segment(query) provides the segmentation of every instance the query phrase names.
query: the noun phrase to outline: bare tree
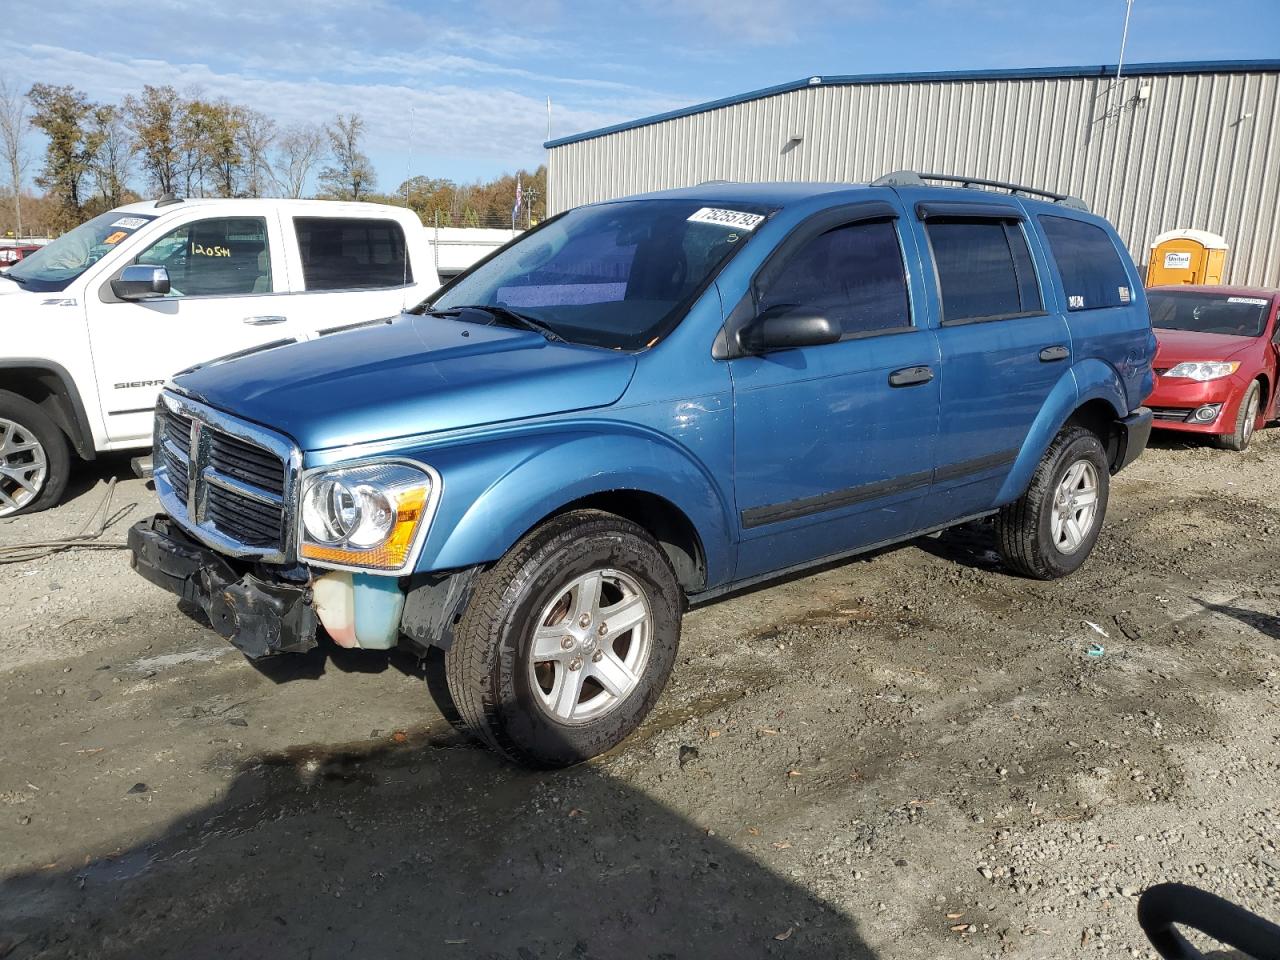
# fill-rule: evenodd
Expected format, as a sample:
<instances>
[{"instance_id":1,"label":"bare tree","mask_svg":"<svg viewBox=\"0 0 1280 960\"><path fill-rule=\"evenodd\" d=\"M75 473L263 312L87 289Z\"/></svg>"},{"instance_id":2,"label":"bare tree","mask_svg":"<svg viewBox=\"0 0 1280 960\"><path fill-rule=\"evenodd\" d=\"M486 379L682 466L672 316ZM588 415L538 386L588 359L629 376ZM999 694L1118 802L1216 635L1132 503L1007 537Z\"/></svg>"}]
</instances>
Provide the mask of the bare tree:
<instances>
[{"instance_id":1,"label":"bare tree","mask_svg":"<svg viewBox=\"0 0 1280 960\"><path fill-rule=\"evenodd\" d=\"M361 141L364 131L364 120L359 114L353 113L345 116L340 113L326 131L329 139L333 164L321 170L319 180L325 194L334 199L358 201L374 190L376 176L370 160L361 150Z\"/></svg>"},{"instance_id":2,"label":"bare tree","mask_svg":"<svg viewBox=\"0 0 1280 960\"><path fill-rule=\"evenodd\" d=\"M16 231L19 237L22 233L21 186L28 160L24 144L24 138L29 125L26 115L26 100L19 88L11 84L6 77L0 75L0 149L12 189Z\"/></svg>"},{"instance_id":3,"label":"bare tree","mask_svg":"<svg viewBox=\"0 0 1280 960\"><path fill-rule=\"evenodd\" d=\"M321 128L306 125L297 125L286 130L279 138L276 163L273 176L280 191L286 196L292 198L302 198L312 172L321 159L325 143L325 133Z\"/></svg>"},{"instance_id":4,"label":"bare tree","mask_svg":"<svg viewBox=\"0 0 1280 960\"><path fill-rule=\"evenodd\" d=\"M270 148L277 136L276 122L261 112L242 106L239 111L239 124L238 133L240 149L243 160L243 191L246 196L257 198L264 195L274 178L268 154Z\"/></svg>"},{"instance_id":5,"label":"bare tree","mask_svg":"<svg viewBox=\"0 0 1280 960\"><path fill-rule=\"evenodd\" d=\"M91 162L91 171L96 185L108 209L121 205L124 201L137 150L120 109L109 105L104 105L95 110L93 121L95 138L99 144Z\"/></svg>"}]
</instances>

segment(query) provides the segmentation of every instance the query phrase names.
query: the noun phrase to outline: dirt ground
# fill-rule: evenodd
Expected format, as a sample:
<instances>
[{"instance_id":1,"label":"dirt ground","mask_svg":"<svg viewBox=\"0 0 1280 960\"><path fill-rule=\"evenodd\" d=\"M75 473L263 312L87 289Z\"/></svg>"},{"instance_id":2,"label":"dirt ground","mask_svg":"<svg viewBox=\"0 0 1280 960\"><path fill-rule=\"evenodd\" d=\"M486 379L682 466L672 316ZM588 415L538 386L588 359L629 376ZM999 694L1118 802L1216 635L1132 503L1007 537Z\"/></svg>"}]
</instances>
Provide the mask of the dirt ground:
<instances>
[{"instance_id":1,"label":"dirt ground","mask_svg":"<svg viewBox=\"0 0 1280 960\"><path fill-rule=\"evenodd\" d=\"M1244 455L1164 440L1115 481L1107 525L1093 559L1071 580L1042 585L1001 572L986 527L969 527L697 610L688 615L677 672L651 720L615 753L568 772L534 774L512 768L454 735L433 705L416 660L327 649L255 670L214 634L178 611L173 598L131 574L122 551L79 551L0 568L0 957L350 957L502 958L977 957L1048 958L1151 956L1135 920L1136 894L1160 880L1189 881L1280 920L1280 556L1280 431L1270 430ZM86 472L69 507L0 524L0 544L73 534L101 499L105 477L121 476L112 508L126 510L103 539L119 543L129 522L155 510L154 495L115 459Z\"/></svg>"}]
</instances>

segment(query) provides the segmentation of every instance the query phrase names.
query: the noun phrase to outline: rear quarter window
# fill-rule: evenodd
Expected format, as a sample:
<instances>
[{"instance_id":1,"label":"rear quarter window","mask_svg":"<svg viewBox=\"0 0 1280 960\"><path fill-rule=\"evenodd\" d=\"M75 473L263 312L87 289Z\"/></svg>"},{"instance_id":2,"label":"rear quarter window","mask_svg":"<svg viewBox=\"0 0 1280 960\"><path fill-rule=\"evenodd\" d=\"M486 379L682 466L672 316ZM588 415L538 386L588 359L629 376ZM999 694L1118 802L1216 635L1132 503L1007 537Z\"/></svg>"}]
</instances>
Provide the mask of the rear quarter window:
<instances>
[{"instance_id":1,"label":"rear quarter window","mask_svg":"<svg viewBox=\"0 0 1280 960\"><path fill-rule=\"evenodd\" d=\"M1045 234L1052 257L1060 277L1069 311L1074 311L1128 306L1133 298L1129 277L1115 245L1107 232L1096 225L1065 217L1041 216L1039 222Z\"/></svg>"}]
</instances>

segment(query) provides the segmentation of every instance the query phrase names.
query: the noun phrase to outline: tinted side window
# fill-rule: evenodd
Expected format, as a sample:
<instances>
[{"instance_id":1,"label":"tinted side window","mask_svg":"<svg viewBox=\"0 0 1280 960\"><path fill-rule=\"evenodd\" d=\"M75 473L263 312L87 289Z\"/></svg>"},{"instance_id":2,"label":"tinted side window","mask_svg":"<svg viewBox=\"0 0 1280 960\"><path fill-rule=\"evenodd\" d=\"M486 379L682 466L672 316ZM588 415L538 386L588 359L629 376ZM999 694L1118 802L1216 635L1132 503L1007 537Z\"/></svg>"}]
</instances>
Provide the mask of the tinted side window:
<instances>
[{"instance_id":1,"label":"tinted side window","mask_svg":"<svg viewBox=\"0 0 1280 960\"><path fill-rule=\"evenodd\" d=\"M1062 282L1069 310L1095 309L1128 305L1132 298L1128 275L1109 235L1102 229L1092 224L1064 217L1042 216L1039 220L1044 231Z\"/></svg>"},{"instance_id":2,"label":"tinted side window","mask_svg":"<svg viewBox=\"0 0 1280 960\"><path fill-rule=\"evenodd\" d=\"M845 336L911 326L911 319L905 272L896 227L889 221L855 223L833 229L809 240L789 258L782 271L761 295L759 309L785 305L812 307L825 313L831 320L839 323Z\"/></svg>"},{"instance_id":3,"label":"tinted side window","mask_svg":"<svg viewBox=\"0 0 1280 960\"><path fill-rule=\"evenodd\" d=\"M169 274L171 286L170 297L218 296L266 293L272 290L270 254L265 219L240 217L203 220L181 226L158 239L134 261L141 264L164 266Z\"/></svg>"},{"instance_id":4,"label":"tinted side window","mask_svg":"<svg viewBox=\"0 0 1280 960\"><path fill-rule=\"evenodd\" d=\"M957 220L929 220L927 228L939 279L944 323L1041 312L1043 308L1040 290L1025 238L1019 223L994 220Z\"/></svg>"},{"instance_id":5,"label":"tinted side window","mask_svg":"<svg viewBox=\"0 0 1280 960\"><path fill-rule=\"evenodd\" d=\"M363 220L332 218L295 218L294 222L300 248L305 287L309 291L398 287L412 282L412 273L407 262L404 232L398 222L380 219Z\"/></svg>"}]
</instances>

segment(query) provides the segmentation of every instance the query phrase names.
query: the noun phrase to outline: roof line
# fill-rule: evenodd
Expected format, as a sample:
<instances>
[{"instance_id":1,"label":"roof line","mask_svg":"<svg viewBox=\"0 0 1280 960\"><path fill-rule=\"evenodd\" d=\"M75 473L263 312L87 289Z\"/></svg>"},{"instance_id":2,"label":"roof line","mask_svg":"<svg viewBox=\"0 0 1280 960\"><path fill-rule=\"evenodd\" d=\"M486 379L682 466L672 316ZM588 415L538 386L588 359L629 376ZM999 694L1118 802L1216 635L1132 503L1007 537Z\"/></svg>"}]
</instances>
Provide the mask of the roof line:
<instances>
[{"instance_id":1,"label":"roof line","mask_svg":"<svg viewBox=\"0 0 1280 960\"><path fill-rule=\"evenodd\" d=\"M1115 64L1047 67L815 76L709 101L546 141L543 146L549 149L773 96L813 86L844 86L889 83L917 83L959 81L1042 79L1115 76L1117 69ZM1194 73L1280 72L1280 59L1137 63L1125 65L1124 75L1130 77Z\"/></svg>"}]
</instances>

